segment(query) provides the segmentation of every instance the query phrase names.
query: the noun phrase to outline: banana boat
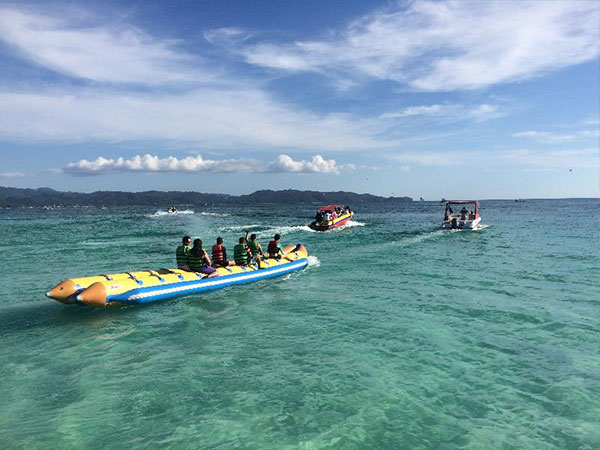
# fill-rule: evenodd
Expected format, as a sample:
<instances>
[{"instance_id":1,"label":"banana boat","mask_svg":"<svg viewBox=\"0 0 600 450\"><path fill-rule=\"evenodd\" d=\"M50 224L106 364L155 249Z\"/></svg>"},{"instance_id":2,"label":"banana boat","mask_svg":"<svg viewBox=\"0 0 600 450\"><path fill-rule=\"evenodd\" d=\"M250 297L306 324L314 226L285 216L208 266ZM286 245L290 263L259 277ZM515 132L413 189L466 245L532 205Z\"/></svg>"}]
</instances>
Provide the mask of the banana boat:
<instances>
[{"instance_id":1,"label":"banana boat","mask_svg":"<svg viewBox=\"0 0 600 450\"><path fill-rule=\"evenodd\" d=\"M161 269L68 279L61 282L47 292L46 296L66 304L88 305L94 307L102 307L114 304L138 304L179 297L238 284L253 282L286 274L305 268L308 264L308 252L303 245L289 246L284 249L285 257L278 259L271 258L262 260L260 270L257 265L221 267L217 269L219 276L208 278L204 274L177 269Z\"/></svg>"}]
</instances>

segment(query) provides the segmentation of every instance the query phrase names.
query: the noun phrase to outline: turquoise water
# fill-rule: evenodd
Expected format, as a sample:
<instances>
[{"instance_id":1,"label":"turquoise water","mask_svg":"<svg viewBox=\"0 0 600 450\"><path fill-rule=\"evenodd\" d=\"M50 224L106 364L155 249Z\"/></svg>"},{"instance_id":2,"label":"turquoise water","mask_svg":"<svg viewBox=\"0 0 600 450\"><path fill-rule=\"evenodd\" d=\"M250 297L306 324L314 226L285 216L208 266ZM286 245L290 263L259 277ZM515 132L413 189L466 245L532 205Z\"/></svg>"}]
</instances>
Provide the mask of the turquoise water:
<instances>
[{"instance_id":1,"label":"turquoise water","mask_svg":"<svg viewBox=\"0 0 600 450\"><path fill-rule=\"evenodd\" d=\"M353 226L327 233L311 232L305 225L313 215L312 207L188 208L188 214L162 215L154 208L112 209L2 210L0 317L0 448L55 449L61 448L298 449L591 449L600 448L600 200L482 201L481 212L486 229L474 232L438 230L444 206L437 203L415 203L384 208L358 208ZM264 245L274 232L281 232L283 243L304 243L313 257L308 269L283 277L150 305L96 310L64 305L45 298L43 292L65 277L173 266L173 251L184 233L210 241L220 234L230 250L246 226L258 233Z\"/></svg>"}]
</instances>

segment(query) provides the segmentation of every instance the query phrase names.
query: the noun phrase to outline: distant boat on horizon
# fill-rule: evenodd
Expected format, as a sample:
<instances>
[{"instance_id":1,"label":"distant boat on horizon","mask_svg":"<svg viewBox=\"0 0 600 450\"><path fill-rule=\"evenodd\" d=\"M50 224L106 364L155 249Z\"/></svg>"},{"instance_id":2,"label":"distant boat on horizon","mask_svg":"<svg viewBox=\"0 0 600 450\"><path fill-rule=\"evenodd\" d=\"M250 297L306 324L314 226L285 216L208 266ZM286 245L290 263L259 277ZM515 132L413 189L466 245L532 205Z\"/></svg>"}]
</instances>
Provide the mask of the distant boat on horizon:
<instances>
[{"instance_id":1,"label":"distant boat on horizon","mask_svg":"<svg viewBox=\"0 0 600 450\"><path fill-rule=\"evenodd\" d=\"M420 200L418 201L423 202L425 201L423 197L420 197Z\"/></svg>"}]
</instances>

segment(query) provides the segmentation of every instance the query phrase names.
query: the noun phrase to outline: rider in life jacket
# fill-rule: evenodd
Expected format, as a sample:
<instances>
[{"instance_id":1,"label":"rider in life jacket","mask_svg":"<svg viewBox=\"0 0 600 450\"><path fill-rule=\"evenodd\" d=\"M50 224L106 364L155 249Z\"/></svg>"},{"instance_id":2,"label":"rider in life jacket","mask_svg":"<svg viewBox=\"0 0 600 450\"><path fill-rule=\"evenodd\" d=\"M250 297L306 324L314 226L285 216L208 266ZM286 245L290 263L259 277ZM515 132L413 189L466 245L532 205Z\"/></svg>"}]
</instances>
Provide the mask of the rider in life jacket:
<instances>
[{"instance_id":1,"label":"rider in life jacket","mask_svg":"<svg viewBox=\"0 0 600 450\"><path fill-rule=\"evenodd\" d=\"M219 266L226 267L231 265L235 265L233 261L228 261L227 258L226 248L223 245L223 239L219 236L216 241L216 245L212 246L212 254L213 266L217 267Z\"/></svg>"},{"instance_id":2,"label":"rider in life jacket","mask_svg":"<svg viewBox=\"0 0 600 450\"><path fill-rule=\"evenodd\" d=\"M269 257L272 258L276 258L278 259L285 255L284 254L283 248L279 242L280 238L280 234L275 234L273 240L269 242L268 246L268 250L267 252Z\"/></svg>"},{"instance_id":3,"label":"rider in life jacket","mask_svg":"<svg viewBox=\"0 0 600 450\"><path fill-rule=\"evenodd\" d=\"M191 244L191 236L184 236L182 239L182 245L178 246L175 253L176 257L177 267L180 269L189 271L190 270L188 258L189 253Z\"/></svg>"},{"instance_id":4,"label":"rider in life jacket","mask_svg":"<svg viewBox=\"0 0 600 450\"><path fill-rule=\"evenodd\" d=\"M260 244L257 240L256 234L252 234L250 237L250 241L247 242L248 247L252 255L255 259L257 263L259 268L261 268L261 262L265 255L262 248Z\"/></svg>"},{"instance_id":5,"label":"rider in life jacket","mask_svg":"<svg viewBox=\"0 0 600 450\"><path fill-rule=\"evenodd\" d=\"M246 239L243 237L239 237L239 244L234 247L234 256L235 264L241 266L245 266L250 264L252 259L252 255L246 243Z\"/></svg>"},{"instance_id":6,"label":"rider in life jacket","mask_svg":"<svg viewBox=\"0 0 600 450\"><path fill-rule=\"evenodd\" d=\"M211 261L207 253L203 248L201 239L195 239L194 244L188 255L189 266L192 271L204 274L209 278L219 276L219 274L215 268L211 266Z\"/></svg>"}]
</instances>

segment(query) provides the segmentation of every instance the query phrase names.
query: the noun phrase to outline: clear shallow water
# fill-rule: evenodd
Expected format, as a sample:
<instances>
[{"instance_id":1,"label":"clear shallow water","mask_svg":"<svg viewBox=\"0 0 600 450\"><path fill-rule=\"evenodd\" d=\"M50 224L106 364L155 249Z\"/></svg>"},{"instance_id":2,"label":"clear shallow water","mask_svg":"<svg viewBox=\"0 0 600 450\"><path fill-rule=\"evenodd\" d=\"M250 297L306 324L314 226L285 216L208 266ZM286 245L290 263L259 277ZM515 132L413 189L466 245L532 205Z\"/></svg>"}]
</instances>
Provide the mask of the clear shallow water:
<instances>
[{"instance_id":1,"label":"clear shallow water","mask_svg":"<svg viewBox=\"0 0 600 450\"><path fill-rule=\"evenodd\" d=\"M179 207L194 213L163 215L147 208L97 210L92 208L0 211L2 288L0 292L0 448L216 448L387 449L600 448L600 200L562 200L517 202L482 201L483 231L449 232L438 229L444 207L438 203L415 203L386 209L360 208L353 226L327 233L313 233L305 226L312 214L312 207L199 208ZM250 224L264 244L278 230L286 243L303 242L315 257L309 269L284 277L141 307L122 307L94 310L63 305L45 298L42 293L65 277L173 265L173 251L184 233L211 243L220 234L229 249Z\"/></svg>"}]
</instances>

